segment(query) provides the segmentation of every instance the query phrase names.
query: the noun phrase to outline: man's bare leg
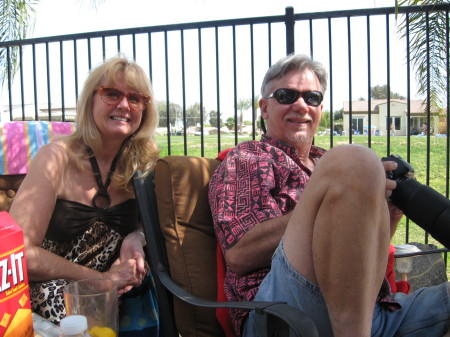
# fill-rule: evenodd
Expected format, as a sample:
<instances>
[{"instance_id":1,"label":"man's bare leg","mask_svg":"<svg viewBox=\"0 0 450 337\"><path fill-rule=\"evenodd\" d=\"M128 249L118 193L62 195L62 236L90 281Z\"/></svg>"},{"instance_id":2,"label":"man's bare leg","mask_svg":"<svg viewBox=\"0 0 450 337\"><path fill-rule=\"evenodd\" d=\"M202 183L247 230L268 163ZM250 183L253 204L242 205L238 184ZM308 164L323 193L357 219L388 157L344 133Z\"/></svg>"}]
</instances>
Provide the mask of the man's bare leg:
<instances>
[{"instance_id":1,"label":"man's bare leg","mask_svg":"<svg viewBox=\"0 0 450 337\"><path fill-rule=\"evenodd\" d=\"M283 240L287 257L294 268L307 278L320 286L326 301L335 337L346 336L370 336L374 306L386 269L390 236L389 214L385 196L385 172L380 160L371 149L355 145L346 145L329 150L319 162L289 221Z\"/></svg>"}]
</instances>

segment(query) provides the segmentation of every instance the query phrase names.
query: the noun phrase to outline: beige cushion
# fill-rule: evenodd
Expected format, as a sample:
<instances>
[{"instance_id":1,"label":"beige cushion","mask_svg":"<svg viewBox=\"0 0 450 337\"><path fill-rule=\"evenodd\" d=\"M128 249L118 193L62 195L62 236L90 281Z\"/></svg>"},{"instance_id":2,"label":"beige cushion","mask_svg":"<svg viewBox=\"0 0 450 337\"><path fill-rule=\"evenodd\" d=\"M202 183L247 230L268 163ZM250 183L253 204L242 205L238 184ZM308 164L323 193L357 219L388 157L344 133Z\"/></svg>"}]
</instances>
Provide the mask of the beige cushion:
<instances>
[{"instance_id":1,"label":"beige cushion","mask_svg":"<svg viewBox=\"0 0 450 337\"><path fill-rule=\"evenodd\" d=\"M208 200L208 185L211 175L220 162L214 159L184 156L169 156L159 160L155 169L155 186L161 227L165 240L172 278L182 287L193 294L206 299L216 300L217 296L216 265L216 242ZM215 310L196 308L175 299L175 310L176 322L179 332L183 336L222 336L223 332L215 317Z\"/></svg>"}]
</instances>

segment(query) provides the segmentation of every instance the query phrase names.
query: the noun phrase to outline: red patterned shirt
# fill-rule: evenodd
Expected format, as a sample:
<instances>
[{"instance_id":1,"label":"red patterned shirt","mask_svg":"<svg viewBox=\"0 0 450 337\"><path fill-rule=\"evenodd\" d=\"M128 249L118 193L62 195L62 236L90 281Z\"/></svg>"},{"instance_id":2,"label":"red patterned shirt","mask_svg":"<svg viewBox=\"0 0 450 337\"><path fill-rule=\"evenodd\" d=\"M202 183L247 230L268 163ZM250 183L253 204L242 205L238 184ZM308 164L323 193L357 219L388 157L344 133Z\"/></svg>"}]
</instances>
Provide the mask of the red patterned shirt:
<instances>
[{"instance_id":1,"label":"red patterned shirt","mask_svg":"<svg viewBox=\"0 0 450 337\"><path fill-rule=\"evenodd\" d=\"M273 138L263 135L260 141L248 141L240 144L230 151L211 179L209 187L209 199L216 235L224 253L230 248L249 230L260 223L280 216L287 213L295 207L299 196L304 189L312 172L301 164L298 155L297 149ZM268 272L269 268L261 269L240 277L227 267L224 288L226 296L229 301L252 301L263 279ZM389 282L385 278L376 301L389 310L396 310L400 308L399 304L391 299ZM248 312L236 309L231 311L231 317L234 324L236 334L240 337L240 328ZM326 151L321 148L312 146L309 156L315 164Z\"/></svg>"},{"instance_id":2,"label":"red patterned shirt","mask_svg":"<svg viewBox=\"0 0 450 337\"><path fill-rule=\"evenodd\" d=\"M295 207L299 195L304 189L312 173L301 164L298 155L297 149L273 138L263 135L261 141L249 141L241 143L229 152L224 160L212 177L209 187L209 199L217 238L224 252L230 248L249 230L260 223L280 216L287 213ZM258 270L240 277L227 268L225 283L225 293L229 301L252 301L263 279L268 272L269 268ZM240 310L232 310L231 315L238 335L243 320L248 312ZM313 146L310 152L310 158L316 163L325 152L323 148Z\"/></svg>"}]
</instances>

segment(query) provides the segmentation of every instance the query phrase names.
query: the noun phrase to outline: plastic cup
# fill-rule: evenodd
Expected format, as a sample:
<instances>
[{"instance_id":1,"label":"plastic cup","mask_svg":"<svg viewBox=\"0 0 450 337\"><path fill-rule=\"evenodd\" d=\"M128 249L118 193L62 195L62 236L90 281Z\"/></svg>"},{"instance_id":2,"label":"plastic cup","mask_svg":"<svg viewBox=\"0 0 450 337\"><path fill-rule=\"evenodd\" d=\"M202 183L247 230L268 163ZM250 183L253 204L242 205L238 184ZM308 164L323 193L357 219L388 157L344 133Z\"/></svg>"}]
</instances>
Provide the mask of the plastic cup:
<instances>
[{"instance_id":1,"label":"plastic cup","mask_svg":"<svg viewBox=\"0 0 450 337\"><path fill-rule=\"evenodd\" d=\"M118 333L118 297L117 288L112 280L94 279L83 279L85 280L73 281L64 287L65 306L67 315L82 315L86 317L88 321L88 331L107 331L114 332L116 337Z\"/></svg>"},{"instance_id":2,"label":"plastic cup","mask_svg":"<svg viewBox=\"0 0 450 337\"><path fill-rule=\"evenodd\" d=\"M407 274L411 272L413 267L413 258L416 256L411 256L407 257L397 257L395 261L395 268L401 275L402 280L407 280ZM406 254L420 252L421 250L417 247L413 245L404 244L402 245L397 245L395 246L397 255L398 254Z\"/></svg>"}]
</instances>

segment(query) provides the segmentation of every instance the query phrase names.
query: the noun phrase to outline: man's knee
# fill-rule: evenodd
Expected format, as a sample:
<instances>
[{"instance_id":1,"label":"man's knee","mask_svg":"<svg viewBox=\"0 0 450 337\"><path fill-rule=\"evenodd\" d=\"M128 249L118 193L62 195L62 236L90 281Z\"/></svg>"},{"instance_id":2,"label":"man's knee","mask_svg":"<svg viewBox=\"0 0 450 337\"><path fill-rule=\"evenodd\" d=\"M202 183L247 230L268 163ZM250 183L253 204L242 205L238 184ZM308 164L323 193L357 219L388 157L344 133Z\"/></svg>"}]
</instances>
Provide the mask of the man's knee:
<instances>
[{"instance_id":1,"label":"man's knee","mask_svg":"<svg viewBox=\"0 0 450 337\"><path fill-rule=\"evenodd\" d=\"M337 182L340 175L345 178L349 178L356 182L357 177L364 180L370 180L383 178L385 175L381 160L373 150L364 146L355 144L349 144L347 145L342 145L329 150L322 158L317 166L317 167L321 166L331 170L335 173L333 175Z\"/></svg>"},{"instance_id":2,"label":"man's knee","mask_svg":"<svg viewBox=\"0 0 450 337\"><path fill-rule=\"evenodd\" d=\"M350 144L336 147L327 152L321 159L315 168L313 176L316 185L326 188L328 194L333 193L338 195L343 194L349 197L368 197L367 191L375 192L369 194L378 199L380 195L384 196L386 183L386 175L381 160L374 151L366 147L359 145Z\"/></svg>"}]
</instances>

